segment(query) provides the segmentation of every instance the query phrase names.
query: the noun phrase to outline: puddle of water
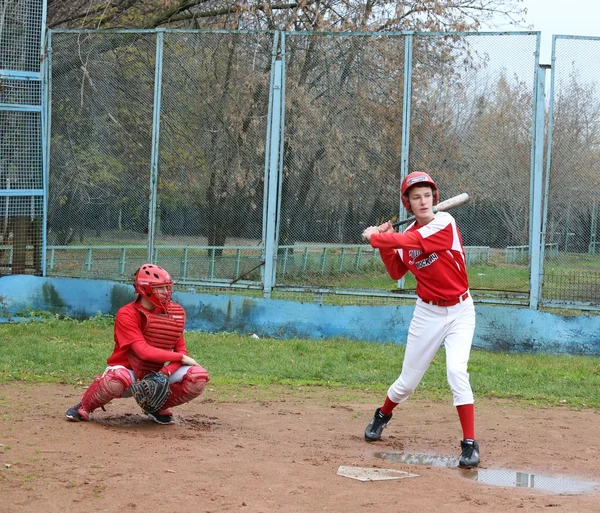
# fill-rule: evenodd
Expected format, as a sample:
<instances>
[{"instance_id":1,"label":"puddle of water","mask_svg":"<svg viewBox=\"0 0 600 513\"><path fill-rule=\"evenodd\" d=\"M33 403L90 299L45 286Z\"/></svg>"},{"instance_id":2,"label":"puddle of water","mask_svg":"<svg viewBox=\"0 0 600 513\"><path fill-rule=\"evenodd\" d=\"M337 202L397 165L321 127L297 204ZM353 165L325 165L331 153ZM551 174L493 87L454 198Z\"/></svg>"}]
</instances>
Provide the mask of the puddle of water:
<instances>
[{"instance_id":1,"label":"puddle of water","mask_svg":"<svg viewBox=\"0 0 600 513\"><path fill-rule=\"evenodd\" d=\"M600 490L600 483L585 481L568 477L533 474L524 472L498 469L458 469L458 457L409 453L383 453L375 453L376 457L390 461L412 465L422 465L434 467L444 467L455 468L466 478L486 484L505 487L518 487L533 488L554 493L580 493Z\"/></svg>"}]
</instances>

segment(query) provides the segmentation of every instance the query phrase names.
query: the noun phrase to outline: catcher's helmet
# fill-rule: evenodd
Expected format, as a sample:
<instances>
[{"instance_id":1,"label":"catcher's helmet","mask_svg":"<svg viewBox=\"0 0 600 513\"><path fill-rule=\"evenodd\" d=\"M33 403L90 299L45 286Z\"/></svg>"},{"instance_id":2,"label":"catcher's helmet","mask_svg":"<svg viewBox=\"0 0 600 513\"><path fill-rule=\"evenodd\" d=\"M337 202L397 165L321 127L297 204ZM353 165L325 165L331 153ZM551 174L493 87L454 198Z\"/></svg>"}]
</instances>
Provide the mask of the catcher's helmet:
<instances>
[{"instance_id":1,"label":"catcher's helmet","mask_svg":"<svg viewBox=\"0 0 600 513\"><path fill-rule=\"evenodd\" d=\"M154 305L160 308L167 309L171 301L172 293L172 288L173 282L168 272L160 266L150 263L146 263L139 268L135 275L134 283L135 291L142 296L148 299ZM156 289L166 287L166 291L158 292Z\"/></svg>"},{"instance_id":2,"label":"catcher's helmet","mask_svg":"<svg viewBox=\"0 0 600 513\"><path fill-rule=\"evenodd\" d=\"M410 205L408 197L408 191L412 186L419 185L430 185L433 191L433 205L436 205L439 201L439 192L436 184L429 174L416 171L418 172L413 172L407 175L404 179L401 186L401 197L404 207L408 210L410 210Z\"/></svg>"}]
</instances>

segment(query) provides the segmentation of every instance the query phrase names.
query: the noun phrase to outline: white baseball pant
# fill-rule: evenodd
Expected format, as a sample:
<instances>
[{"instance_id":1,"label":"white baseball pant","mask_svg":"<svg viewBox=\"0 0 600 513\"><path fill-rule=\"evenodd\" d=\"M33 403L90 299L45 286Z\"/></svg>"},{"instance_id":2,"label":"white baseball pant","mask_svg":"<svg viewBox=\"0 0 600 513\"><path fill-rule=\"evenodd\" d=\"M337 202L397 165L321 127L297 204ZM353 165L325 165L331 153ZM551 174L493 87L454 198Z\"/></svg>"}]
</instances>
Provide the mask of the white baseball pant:
<instances>
[{"instance_id":1,"label":"white baseball pant","mask_svg":"<svg viewBox=\"0 0 600 513\"><path fill-rule=\"evenodd\" d=\"M447 377L453 396L453 405L473 404L474 400L467 369L475 326L475 311L473 301L470 295L467 299L453 306L447 307L435 306L418 299L409 329L404 359L400 376L388 389L388 396L392 402L400 403L407 400L417 387L441 345L445 345L447 365Z\"/></svg>"}]
</instances>

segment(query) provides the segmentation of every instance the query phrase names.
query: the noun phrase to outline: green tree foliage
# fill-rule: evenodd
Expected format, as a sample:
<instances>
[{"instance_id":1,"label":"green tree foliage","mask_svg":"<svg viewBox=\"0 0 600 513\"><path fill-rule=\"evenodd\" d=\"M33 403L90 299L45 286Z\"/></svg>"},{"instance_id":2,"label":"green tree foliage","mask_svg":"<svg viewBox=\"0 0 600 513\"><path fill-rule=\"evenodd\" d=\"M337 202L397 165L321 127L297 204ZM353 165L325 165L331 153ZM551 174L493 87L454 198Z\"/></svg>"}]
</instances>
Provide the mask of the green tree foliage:
<instances>
[{"instance_id":1,"label":"green tree foliage","mask_svg":"<svg viewBox=\"0 0 600 513\"><path fill-rule=\"evenodd\" d=\"M284 163L280 244L304 241L355 242L358 228L376 221L372 213L388 211L388 218L400 214L398 194L403 108L404 37L384 35L395 30L440 31L478 30L482 23L522 23L521 0L426 0L396 3L375 1L271 3L143 0L138 2L72 1L49 1L49 27L92 28L196 28L313 30L381 32L382 37L286 36L286 93ZM264 154L272 37L188 35L166 34L165 41L160 141L157 226L159 238L178 234L202 237L210 245L223 246L227 237L241 236L256 241L261 240ZM71 232L98 225L124 227L140 234L148 228L143 213L147 200L151 141L154 48L142 37L93 34L70 41L71 49L53 53L53 106L57 123L53 123L51 225L59 234L56 241L67 241ZM414 146L414 167L439 171L448 184L458 170L438 166L440 162L458 163L459 146L450 117L439 116L435 99L444 86L442 78L461 79L454 70L461 50L466 68L474 65L464 38L440 38L419 43L415 49L414 132L421 135ZM66 41L69 36L57 34L54 41Z\"/></svg>"}]
</instances>

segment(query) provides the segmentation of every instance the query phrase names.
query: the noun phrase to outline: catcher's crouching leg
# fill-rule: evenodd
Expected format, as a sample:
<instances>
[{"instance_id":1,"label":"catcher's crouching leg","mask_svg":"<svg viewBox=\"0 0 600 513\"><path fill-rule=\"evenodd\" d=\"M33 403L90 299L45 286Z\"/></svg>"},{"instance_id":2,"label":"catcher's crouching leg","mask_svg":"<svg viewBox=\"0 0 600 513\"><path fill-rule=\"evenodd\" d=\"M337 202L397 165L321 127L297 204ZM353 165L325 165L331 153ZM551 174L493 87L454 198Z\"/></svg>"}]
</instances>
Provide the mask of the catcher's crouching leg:
<instances>
[{"instance_id":1,"label":"catcher's crouching leg","mask_svg":"<svg viewBox=\"0 0 600 513\"><path fill-rule=\"evenodd\" d=\"M121 397L124 392L129 388L133 381L129 370L123 367L114 367L106 370L103 374L96 377L94 381L86 391L81 400L81 405L85 413L89 414L94 410L105 405L113 399ZM82 413L80 408L79 413Z\"/></svg>"},{"instance_id":2,"label":"catcher's crouching leg","mask_svg":"<svg viewBox=\"0 0 600 513\"><path fill-rule=\"evenodd\" d=\"M188 369L181 382L171 383L169 396L167 400L161 408L161 413L170 414L170 412L165 412L168 408L180 405L184 403L188 402L202 394L205 388L206 384L210 379L205 369L197 364Z\"/></svg>"}]
</instances>

